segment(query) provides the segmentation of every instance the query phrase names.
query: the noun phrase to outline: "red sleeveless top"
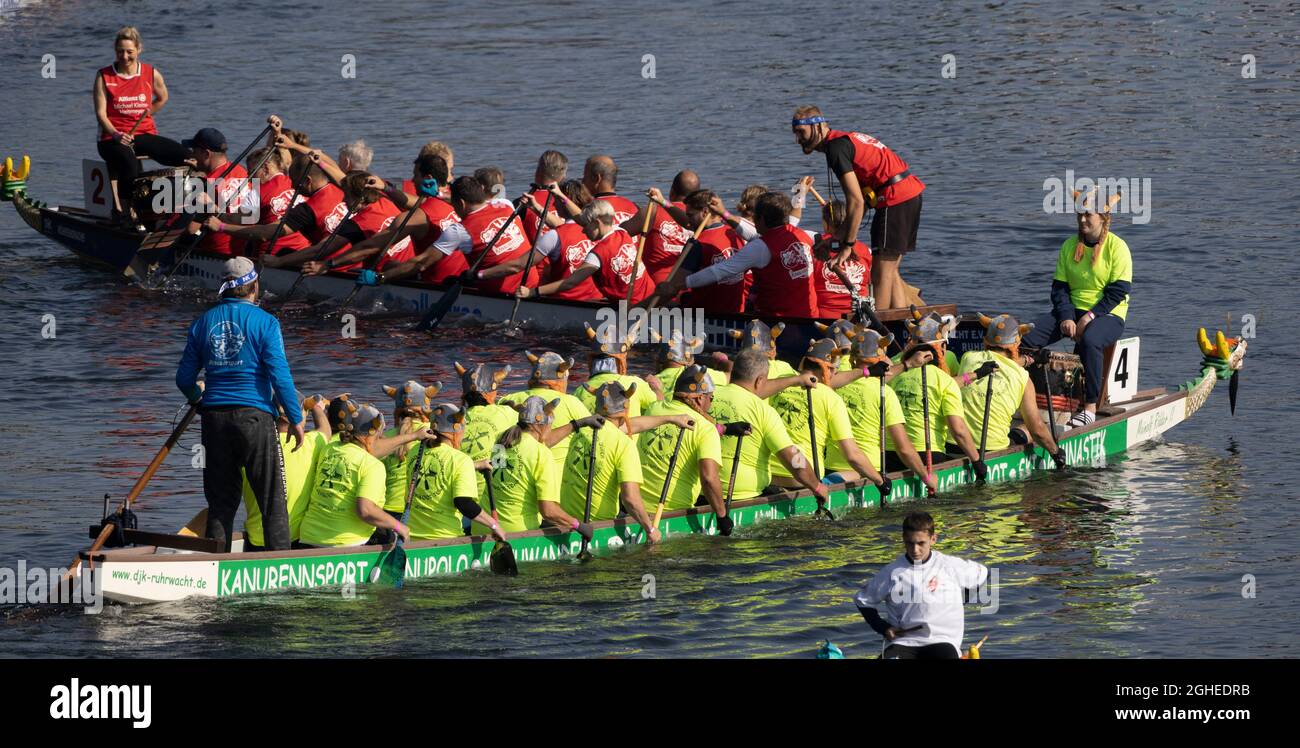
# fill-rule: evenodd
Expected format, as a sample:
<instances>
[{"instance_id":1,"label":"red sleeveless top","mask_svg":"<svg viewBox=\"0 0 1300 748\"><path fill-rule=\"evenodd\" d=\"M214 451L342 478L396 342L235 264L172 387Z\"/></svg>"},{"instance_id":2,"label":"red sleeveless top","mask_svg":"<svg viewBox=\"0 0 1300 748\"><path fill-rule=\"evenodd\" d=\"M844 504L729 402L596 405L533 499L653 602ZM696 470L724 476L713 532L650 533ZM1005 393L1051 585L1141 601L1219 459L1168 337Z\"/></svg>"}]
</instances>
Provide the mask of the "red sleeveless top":
<instances>
[{"instance_id":1,"label":"red sleeveless top","mask_svg":"<svg viewBox=\"0 0 1300 748\"><path fill-rule=\"evenodd\" d=\"M136 76L124 77L117 72L113 64L99 70L99 74L103 79L106 95L108 120L116 130L125 134L132 129L140 115L151 107L154 96L154 69L150 65L140 62ZM152 114L146 114L132 134L158 134ZM100 140L108 140L112 138L111 134L101 134Z\"/></svg>"}]
</instances>

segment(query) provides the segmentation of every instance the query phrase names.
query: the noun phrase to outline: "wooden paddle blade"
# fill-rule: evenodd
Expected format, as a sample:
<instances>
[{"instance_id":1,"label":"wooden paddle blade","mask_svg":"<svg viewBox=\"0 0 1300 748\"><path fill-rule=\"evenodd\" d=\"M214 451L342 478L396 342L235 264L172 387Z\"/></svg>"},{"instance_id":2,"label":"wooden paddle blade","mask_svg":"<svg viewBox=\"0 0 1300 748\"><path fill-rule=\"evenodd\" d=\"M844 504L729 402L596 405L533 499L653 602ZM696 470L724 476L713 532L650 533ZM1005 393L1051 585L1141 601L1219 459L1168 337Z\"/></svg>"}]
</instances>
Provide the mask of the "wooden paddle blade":
<instances>
[{"instance_id":1,"label":"wooden paddle blade","mask_svg":"<svg viewBox=\"0 0 1300 748\"><path fill-rule=\"evenodd\" d=\"M417 325L415 329L423 331L430 331L437 327L459 298L462 288L460 282L453 282L438 301L433 304L425 315Z\"/></svg>"},{"instance_id":2,"label":"wooden paddle blade","mask_svg":"<svg viewBox=\"0 0 1300 748\"><path fill-rule=\"evenodd\" d=\"M518 576L518 571L516 559L512 545L505 541L497 541L490 555L490 567L493 573L510 576Z\"/></svg>"},{"instance_id":3,"label":"wooden paddle blade","mask_svg":"<svg viewBox=\"0 0 1300 748\"><path fill-rule=\"evenodd\" d=\"M371 577L371 582L400 589L404 581L406 562L406 553L400 541L395 547L378 561Z\"/></svg>"}]
</instances>

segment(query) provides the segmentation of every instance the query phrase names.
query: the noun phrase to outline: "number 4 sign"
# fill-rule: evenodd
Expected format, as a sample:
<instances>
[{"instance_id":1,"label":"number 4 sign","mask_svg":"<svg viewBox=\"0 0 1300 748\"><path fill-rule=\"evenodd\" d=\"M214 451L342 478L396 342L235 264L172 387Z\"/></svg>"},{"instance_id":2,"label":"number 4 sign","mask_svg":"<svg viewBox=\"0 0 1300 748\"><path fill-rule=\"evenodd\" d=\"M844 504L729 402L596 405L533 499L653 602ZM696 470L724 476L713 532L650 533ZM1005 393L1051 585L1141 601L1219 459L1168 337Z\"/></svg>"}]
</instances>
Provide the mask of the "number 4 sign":
<instances>
[{"instance_id":1,"label":"number 4 sign","mask_svg":"<svg viewBox=\"0 0 1300 748\"><path fill-rule=\"evenodd\" d=\"M85 159L83 163L83 180L84 202L87 213L93 216L107 218L111 217L114 204L114 197L112 193L112 187L106 166L102 161Z\"/></svg>"},{"instance_id":2,"label":"number 4 sign","mask_svg":"<svg viewBox=\"0 0 1300 748\"><path fill-rule=\"evenodd\" d=\"M1136 395L1138 388L1139 337L1120 339L1116 344L1107 379L1107 401L1113 405L1129 401Z\"/></svg>"}]
</instances>

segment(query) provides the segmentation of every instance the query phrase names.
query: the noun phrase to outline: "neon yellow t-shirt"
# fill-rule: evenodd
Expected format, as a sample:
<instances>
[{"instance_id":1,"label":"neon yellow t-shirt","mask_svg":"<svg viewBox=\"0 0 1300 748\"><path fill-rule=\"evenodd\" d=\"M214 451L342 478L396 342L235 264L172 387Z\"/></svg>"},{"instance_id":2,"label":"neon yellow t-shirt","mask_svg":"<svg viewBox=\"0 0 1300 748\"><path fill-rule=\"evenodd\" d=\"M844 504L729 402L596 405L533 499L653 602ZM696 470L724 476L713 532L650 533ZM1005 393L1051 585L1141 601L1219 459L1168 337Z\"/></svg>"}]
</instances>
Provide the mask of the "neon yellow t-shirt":
<instances>
[{"instance_id":1,"label":"neon yellow t-shirt","mask_svg":"<svg viewBox=\"0 0 1300 748\"><path fill-rule=\"evenodd\" d=\"M826 458L828 445L853 437L852 428L844 403L830 387L820 382L811 390L814 422L816 433L817 464L820 468L822 476L837 469L851 469L847 462L837 466L831 466ZM773 396L769 401L781 418L789 436L798 447L801 454L811 463L813 456L813 447L810 436L808 418L808 390L801 386L791 386ZM792 477L790 472L775 454L770 460L770 470L773 476Z\"/></svg>"},{"instance_id":2,"label":"neon yellow t-shirt","mask_svg":"<svg viewBox=\"0 0 1300 748\"><path fill-rule=\"evenodd\" d=\"M504 531L515 532L537 529L543 524L538 502L545 501L560 502L560 479L551 452L529 433L524 432L517 444L505 450L500 466L492 470L492 487L498 518Z\"/></svg>"},{"instance_id":3,"label":"neon yellow t-shirt","mask_svg":"<svg viewBox=\"0 0 1300 748\"><path fill-rule=\"evenodd\" d=\"M1070 287L1072 304L1080 311L1090 310L1101 298L1104 286L1116 281L1132 282L1132 263L1130 251L1126 242L1113 233L1108 232L1096 264L1092 263L1092 251L1086 248L1080 261L1075 262L1074 255L1078 239L1077 235L1071 237L1064 242L1060 251L1053 280L1065 281ZM1129 303L1128 295L1109 312L1125 320Z\"/></svg>"},{"instance_id":4,"label":"neon yellow t-shirt","mask_svg":"<svg viewBox=\"0 0 1300 748\"><path fill-rule=\"evenodd\" d=\"M299 540L301 524L309 503L317 465L326 448L327 441L319 431L307 431L302 446L297 452L293 452L294 440L290 433L280 433L279 438L283 459L283 474L286 490L287 510L289 518L290 540ZM246 476L244 476L242 490L246 516L244 527L244 535L248 541L258 546L264 546L261 515L254 494Z\"/></svg>"},{"instance_id":5,"label":"neon yellow t-shirt","mask_svg":"<svg viewBox=\"0 0 1300 748\"><path fill-rule=\"evenodd\" d=\"M661 382L666 399L671 399L675 385L685 367L669 367L658 373L656 377ZM729 380L728 373L705 367L715 388L715 389L727 383Z\"/></svg>"},{"instance_id":6,"label":"neon yellow t-shirt","mask_svg":"<svg viewBox=\"0 0 1300 748\"><path fill-rule=\"evenodd\" d=\"M989 376L994 381L989 410L989 432L985 448L992 452L1010 447L1009 431L1012 419L1019 411L1029 377L1028 372L1016 363L996 352L971 350L964 354L959 374L975 372L984 362L993 360L1000 369ZM961 388L965 419L975 444L979 445L983 423L984 403L988 385L987 380L979 380Z\"/></svg>"},{"instance_id":7,"label":"neon yellow t-shirt","mask_svg":"<svg viewBox=\"0 0 1300 748\"><path fill-rule=\"evenodd\" d=\"M743 421L752 425L752 433L743 440L736 477L733 500L747 499L758 495L771 483L769 467L774 455L793 444L779 415L765 400L735 384L729 384L716 389L709 415L719 424ZM725 492L733 466L737 437L722 436L720 440L723 460L720 481Z\"/></svg>"},{"instance_id":8,"label":"neon yellow t-shirt","mask_svg":"<svg viewBox=\"0 0 1300 748\"><path fill-rule=\"evenodd\" d=\"M365 498L378 509L382 508L386 490L386 473L383 463L357 443L340 441L328 445L318 463L309 506L301 524L300 541L317 546L347 546L365 544L376 529L360 517L357 508L358 498Z\"/></svg>"},{"instance_id":9,"label":"neon yellow t-shirt","mask_svg":"<svg viewBox=\"0 0 1300 748\"><path fill-rule=\"evenodd\" d=\"M473 462L490 459L496 442L500 435L518 423L518 412L505 404L490 404L470 407L467 411L464 426L464 434L460 450L469 456ZM485 483L482 473L476 472L477 497L485 496Z\"/></svg>"},{"instance_id":10,"label":"neon yellow t-shirt","mask_svg":"<svg viewBox=\"0 0 1300 748\"><path fill-rule=\"evenodd\" d=\"M768 379L774 379L783 378L797 375L798 373L790 364L780 359L769 359L769 364Z\"/></svg>"},{"instance_id":11,"label":"neon yellow t-shirt","mask_svg":"<svg viewBox=\"0 0 1300 748\"><path fill-rule=\"evenodd\" d=\"M711 460L721 467L720 438L713 423L686 404L671 399L653 404L645 414L650 416L687 415L695 420L695 429L682 431L682 441L664 510L673 510L691 507L701 494L702 486L699 465L701 460ZM644 479L642 486L643 501L648 512L654 512L659 502L679 430L676 425L666 424L639 434L637 440Z\"/></svg>"},{"instance_id":12,"label":"neon yellow t-shirt","mask_svg":"<svg viewBox=\"0 0 1300 748\"><path fill-rule=\"evenodd\" d=\"M444 443L425 450L413 496L409 526L411 539L431 539L460 537L464 534L461 515L454 505L454 498L476 498L477 492L473 462L468 455Z\"/></svg>"},{"instance_id":13,"label":"neon yellow t-shirt","mask_svg":"<svg viewBox=\"0 0 1300 748\"><path fill-rule=\"evenodd\" d=\"M591 412L583 403L574 396L557 392L548 388L533 388L499 398L498 403L521 404L530 396L539 396L548 403L557 398L560 402L553 414L552 428L557 428L578 419L590 416ZM556 462L557 471L562 475L569 446L572 439L570 434L550 448Z\"/></svg>"},{"instance_id":14,"label":"neon yellow t-shirt","mask_svg":"<svg viewBox=\"0 0 1300 748\"><path fill-rule=\"evenodd\" d=\"M619 493L622 482L643 483L643 475L635 441L606 419L597 439L596 459L592 482L591 521L615 519L620 509ZM584 516L589 460L591 453L591 429L583 428L571 437L573 441L566 458L565 468L561 478L560 503L565 512L581 521Z\"/></svg>"},{"instance_id":15,"label":"neon yellow t-shirt","mask_svg":"<svg viewBox=\"0 0 1300 748\"><path fill-rule=\"evenodd\" d=\"M946 417L953 415L964 417L964 411L960 389L952 377L933 364L927 364L925 368L928 388L931 451L943 452L949 431ZM888 383L897 396L905 419L904 423L907 434L915 449L924 457L925 437L923 413L924 407L921 391L921 368L915 368L898 375ZM887 435L887 447L893 449L893 440Z\"/></svg>"},{"instance_id":16,"label":"neon yellow t-shirt","mask_svg":"<svg viewBox=\"0 0 1300 748\"><path fill-rule=\"evenodd\" d=\"M636 388L628 404L628 418L639 417L647 407L659 400L646 381L639 377L631 375L620 375L606 372L597 374L586 382L587 386L595 389L605 383L612 381L618 381L625 389L635 383ZM580 386L575 391L575 396L590 412L594 412L595 406L595 396L584 387Z\"/></svg>"},{"instance_id":17,"label":"neon yellow t-shirt","mask_svg":"<svg viewBox=\"0 0 1300 748\"><path fill-rule=\"evenodd\" d=\"M407 443L405 456L400 458L397 451L382 459L386 472L386 498L382 508L386 511L400 513L404 512L411 471L419 445L419 441ZM428 422L418 421L413 424L411 433L428 428ZM398 428L389 428L384 433L384 437L392 437L398 435Z\"/></svg>"},{"instance_id":18,"label":"neon yellow t-shirt","mask_svg":"<svg viewBox=\"0 0 1300 748\"><path fill-rule=\"evenodd\" d=\"M877 377L858 379L836 390L846 407L855 441L877 471L881 471L880 419L881 380ZM898 398L892 388L884 386L885 408L885 424L888 428L905 422ZM847 463L837 443L828 447L828 465L837 470L841 466L847 467Z\"/></svg>"}]
</instances>

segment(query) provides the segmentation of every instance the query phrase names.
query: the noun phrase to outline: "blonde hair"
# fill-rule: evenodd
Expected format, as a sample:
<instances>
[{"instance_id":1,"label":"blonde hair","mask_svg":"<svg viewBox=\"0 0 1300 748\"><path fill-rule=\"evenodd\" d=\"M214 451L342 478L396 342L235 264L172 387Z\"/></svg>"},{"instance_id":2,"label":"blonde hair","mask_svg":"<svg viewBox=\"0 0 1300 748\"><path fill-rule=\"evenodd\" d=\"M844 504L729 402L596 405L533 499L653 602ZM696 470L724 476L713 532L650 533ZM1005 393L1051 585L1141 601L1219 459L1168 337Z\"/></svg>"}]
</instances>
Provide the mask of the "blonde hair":
<instances>
[{"instance_id":1,"label":"blonde hair","mask_svg":"<svg viewBox=\"0 0 1300 748\"><path fill-rule=\"evenodd\" d=\"M755 205L759 197L770 191L766 186L755 184L747 187L742 191L741 196L737 204L737 212L748 219L752 217Z\"/></svg>"},{"instance_id":2,"label":"blonde hair","mask_svg":"<svg viewBox=\"0 0 1300 748\"><path fill-rule=\"evenodd\" d=\"M443 142L434 140L428 142L421 147L418 156L421 157L428 155L435 155L440 157L447 161L452 161L452 150Z\"/></svg>"},{"instance_id":3,"label":"blonde hair","mask_svg":"<svg viewBox=\"0 0 1300 748\"><path fill-rule=\"evenodd\" d=\"M796 108L793 117L796 119L801 119L814 116L824 116L821 110L816 105L804 105Z\"/></svg>"},{"instance_id":4,"label":"blonde hair","mask_svg":"<svg viewBox=\"0 0 1300 748\"><path fill-rule=\"evenodd\" d=\"M125 26L117 31L114 42L114 47L116 48L117 43L124 40L133 42L138 51L143 49L142 39L138 30L132 26Z\"/></svg>"}]
</instances>

